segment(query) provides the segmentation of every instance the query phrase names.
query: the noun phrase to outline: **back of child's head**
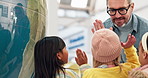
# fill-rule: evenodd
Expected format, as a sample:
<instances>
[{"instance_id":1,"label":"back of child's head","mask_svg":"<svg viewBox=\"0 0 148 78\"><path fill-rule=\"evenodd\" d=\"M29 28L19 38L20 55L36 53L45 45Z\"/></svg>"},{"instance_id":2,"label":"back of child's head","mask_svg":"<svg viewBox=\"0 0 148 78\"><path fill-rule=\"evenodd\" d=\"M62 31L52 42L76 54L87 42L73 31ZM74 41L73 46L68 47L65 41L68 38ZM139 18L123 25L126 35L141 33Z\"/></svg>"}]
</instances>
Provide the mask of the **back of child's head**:
<instances>
[{"instance_id":1,"label":"back of child's head","mask_svg":"<svg viewBox=\"0 0 148 78\"><path fill-rule=\"evenodd\" d=\"M144 72L140 70L134 70L136 71L131 71L129 75L128 74L128 78L148 78L148 74L147 74Z\"/></svg>"},{"instance_id":2,"label":"back of child's head","mask_svg":"<svg viewBox=\"0 0 148 78\"><path fill-rule=\"evenodd\" d=\"M139 44L139 50L138 48L139 52L138 51L139 54L139 60L141 64L141 66L148 64L148 60L147 62L148 58L148 32L146 32L142 37L141 42Z\"/></svg>"},{"instance_id":3,"label":"back of child's head","mask_svg":"<svg viewBox=\"0 0 148 78\"><path fill-rule=\"evenodd\" d=\"M119 57L122 49L121 44L119 38L117 34L111 30L107 29L101 29L97 31L93 34L92 41L92 49L91 47L93 57L94 59L95 60L99 62L104 63L110 62L114 60Z\"/></svg>"},{"instance_id":4,"label":"back of child's head","mask_svg":"<svg viewBox=\"0 0 148 78\"><path fill-rule=\"evenodd\" d=\"M144 52L148 53L148 32L146 32L142 37L142 45Z\"/></svg>"},{"instance_id":5,"label":"back of child's head","mask_svg":"<svg viewBox=\"0 0 148 78\"><path fill-rule=\"evenodd\" d=\"M60 38L56 36L52 36L50 37L45 37L37 42L35 45L34 51L35 67L35 78L55 78L56 74L56 71L57 73L60 69L61 70L63 71L63 67L61 66L65 63L64 62L58 59L56 54L59 52L62 52L62 49L66 46L63 40Z\"/></svg>"}]
</instances>

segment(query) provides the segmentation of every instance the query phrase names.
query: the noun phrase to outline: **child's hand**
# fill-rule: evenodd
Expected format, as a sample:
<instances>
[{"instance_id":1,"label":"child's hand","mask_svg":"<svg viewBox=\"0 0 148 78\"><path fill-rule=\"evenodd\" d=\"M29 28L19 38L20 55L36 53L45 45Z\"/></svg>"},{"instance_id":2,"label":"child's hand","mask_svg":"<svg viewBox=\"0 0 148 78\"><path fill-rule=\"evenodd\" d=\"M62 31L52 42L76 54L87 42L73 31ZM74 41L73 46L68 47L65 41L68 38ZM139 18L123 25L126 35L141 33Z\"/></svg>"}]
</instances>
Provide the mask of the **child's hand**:
<instances>
[{"instance_id":1,"label":"child's hand","mask_svg":"<svg viewBox=\"0 0 148 78\"><path fill-rule=\"evenodd\" d=\"M94 23L93 22L94 28L91 29L92 33L93 33L98 30L103 29L105 28L101 20L96 19ZM111 27L108 29L113 30L113 28Z\"/></svg>"},{"instance_id":2,"label":"child's hand","mask_svg":"<svg viewBox=\"0 0 148 78\"><path fill-rule=\"evenodd\" d=\"M76 63L80 66L84 64L88 64L87 63L88 60L86 55L84 51L83 52L79 49L77 49L76 52L77 57L75 57L75 59Z\"/></svg>"},{"instance_id":3,"label":"child's hand","mask_svg":"<svg viewBox=\"0 0 148 78\"><path fill-rule=\"evenodd\" d=\"M121 42L122 47L124 48L128 48L132 46L132 44L133 46L136 41L136 39L134 35L129 34L128 37L128 39L126 43Z\"/></svg>"}]
</instances>

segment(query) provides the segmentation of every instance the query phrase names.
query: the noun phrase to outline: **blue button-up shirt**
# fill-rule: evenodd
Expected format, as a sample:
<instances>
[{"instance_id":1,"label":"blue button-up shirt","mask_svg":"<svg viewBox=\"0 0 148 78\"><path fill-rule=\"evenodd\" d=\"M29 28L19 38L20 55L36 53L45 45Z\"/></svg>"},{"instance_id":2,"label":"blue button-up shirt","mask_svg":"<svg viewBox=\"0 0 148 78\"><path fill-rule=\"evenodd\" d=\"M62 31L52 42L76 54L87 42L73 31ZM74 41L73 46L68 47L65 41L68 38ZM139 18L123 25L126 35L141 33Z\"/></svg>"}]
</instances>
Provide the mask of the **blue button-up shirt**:
<instances>
[{"instance_id":1,"label":"blue button-up shirt","mask_svg":"<svg viewBox=\"0 0 148 78\"><path fill-rule=\"evenodd\" d=\"M131 24L130 26L134 26L132 27L133 29L131 33L133 35L136 37L136 42L134 46L138 49L139 43L140 42L142 37L144 33L148 32L148 20L145 19L140 17L135 14L132 14L131 18L132 17L131 21L130 25ZM104 22L104 26L107 28L113 27L113 31L120 37L120 29L119 31L118 27L116 27L113 23L110 18L108 19ZM127 35L125 38L127 39ZM124 58L126 58L125 56ZM125 60L124 61L125 63Z\"/></svg>"}]
</instances>

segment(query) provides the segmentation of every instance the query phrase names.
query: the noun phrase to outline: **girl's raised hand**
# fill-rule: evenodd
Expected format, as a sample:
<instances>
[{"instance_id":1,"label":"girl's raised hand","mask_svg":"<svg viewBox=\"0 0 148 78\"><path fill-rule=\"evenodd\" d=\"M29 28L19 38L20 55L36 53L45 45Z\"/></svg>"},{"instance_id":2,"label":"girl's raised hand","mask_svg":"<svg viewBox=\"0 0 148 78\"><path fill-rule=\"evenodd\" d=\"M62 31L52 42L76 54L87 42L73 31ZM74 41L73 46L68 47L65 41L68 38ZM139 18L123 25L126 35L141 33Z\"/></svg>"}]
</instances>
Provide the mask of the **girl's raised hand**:
<instances>
[{"instance_id":1,"label":"girl's raised hand","mask_svg":"<svg viewBox=\"0 0 148 78\"><path fill-rule=\"evenodd\" d=\"M82 53L82 50L78 49L76 51L77 58L76 56L75 59L76 63L80 66L84 64L87 64L88 60L88 59L84 51Z\"/></svg>"}]
</instances>

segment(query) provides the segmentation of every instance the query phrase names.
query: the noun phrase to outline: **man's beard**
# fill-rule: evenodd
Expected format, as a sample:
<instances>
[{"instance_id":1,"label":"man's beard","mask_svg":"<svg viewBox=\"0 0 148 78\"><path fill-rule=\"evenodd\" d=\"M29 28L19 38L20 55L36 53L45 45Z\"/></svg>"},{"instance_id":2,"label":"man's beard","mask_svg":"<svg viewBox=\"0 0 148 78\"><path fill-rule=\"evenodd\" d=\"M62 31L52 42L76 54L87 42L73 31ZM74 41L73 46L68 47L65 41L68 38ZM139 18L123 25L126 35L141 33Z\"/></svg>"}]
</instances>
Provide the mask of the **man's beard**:
<instances>
[{"instance_id":1,"label":"man's beard","mask_svg":"<svg viewBox=\"0 0 148 78\"><path fill-rule=\"evenodd\" d=\"M125 22L124 24L121 25L123 26L119 26L114 22L117 20L125 20L125 17L118 17L120 18L115 18L113 19L114 23L115 26L120 27L124 27L125 26Z\"/></svg>"}]
</instances>

